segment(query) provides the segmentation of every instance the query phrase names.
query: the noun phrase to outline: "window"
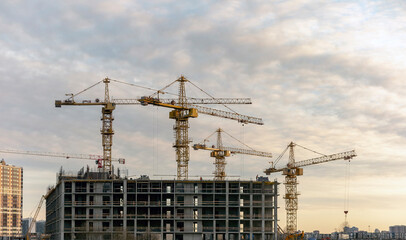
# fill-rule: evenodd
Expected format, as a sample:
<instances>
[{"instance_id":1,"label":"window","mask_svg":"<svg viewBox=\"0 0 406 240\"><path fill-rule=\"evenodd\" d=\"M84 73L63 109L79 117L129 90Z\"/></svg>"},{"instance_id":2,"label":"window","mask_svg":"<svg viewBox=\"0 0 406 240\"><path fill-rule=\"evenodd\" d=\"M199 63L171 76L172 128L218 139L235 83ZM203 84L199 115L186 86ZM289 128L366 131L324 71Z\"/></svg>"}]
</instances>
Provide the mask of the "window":
<instances>
[{"instance_id":1,"label":"window","mask_svg":"<svg viewBox=\"0 0 406 240\"><path fill-rule=\"evenodd\" d=\"M240 193L243 193L244 191L244 187L242 186L240 186Z\"/></svg>"},{"instance_id":2,"label":"window","mask_svg":"<svg viewBox=\"0 0 406 240\"><path fill-rule=\"evenodd\" d=\"M242 211L240 211L240 219L244 219L244 212Z\"/></svg>"},{"instance_id":3,"label":"window","mask_svg":"<svg viewBox=\"0 0 406 240\"><path fill-rule=\"evenodd\" d=\"M177 205L183 206L184 204L184 196L177 196Z\"/></svg>"},{"instance_id":4,"label":"window","mask_svg":"<svg viewBox=\"0 0 406 240\"><path fill-rule=\"evenodd\" d=\"M103 209L103 218L107 218L109 216L110 212L110 210L108 209Z\"/></svg>"},{"instance_id":5,"label":"window","mask_svg":"<svg viewBox=\"0 0 406 240\"><path fill-rule=\"evenodd\" d=\"M242 222L240 225L240 232L243 232L244 230L244 224Z\"/></svg>"},{"instance_id":6,"label":"window","mask_svg":"<svg viewBox=\"0 0 406 240\"><path fill-rule=\"evenodd\" d=\"M166 191L167 193L171 193L171 186L166 186Z\"/></svg>"},{"instance_id":7,"label":"window","mask_svg":"<svg viewBox=\"0 0 406 240\"><path fill-rule=\"evenodd\" d=\"M89 218L93 218L94 210L93 209L89 209Z\"/></svg>"},{"instance_id":8,"label":"window","mask_svg":"<svg viewBox=\"0 0 406 240\"><path fill-rule=\"evenodd\" d=\"M94 205L94 196L89 196L89 205Z\"/></svg>"},{"instance_id":9,"label":"window","mask_svg":"<svg viewBox=\"0 0 406 240\"><path fill-rule=\"evenodd\" d=\"M198 211L199 210L195 209L193 211L193 219L198 219Z\"/></svg>"},{"instance_id":10,"label":"window","mask_svg":"<svg viewBox=\"0 0 406 240\"><path fill-rule=\"evenodd\" d=\"M198 224L199 223L195 222L193 224L193 232L198 232Z\"/></svg>"},{"instance_id":11,"label":"window","mask_svg":"<svg viewBox=\"0 0 406 240\"><path fill-rule=\"evenodd\" d=\"M184 222L179 222L175 223L177 224L177 231L182 232L184 231Z\"/></svg>"},{"instance_id":12,"label":"window","mask_svg":"<svg viewBox=\"0 0 406 240\"><path fill-rule=\"evenodd\" d=\"M7 206L8 204L8 200L7 202L8 198L7 196L8 196L6 193L5 196L4 194L2 198L3 206Z\"/></svg>"},{"instance_id":13,"label":"window","mask_svg":"<svg viewBox=\"0 0 406 240\"><path fill-rule=\"evenodd\" d=\"M194 193L198 193L198 185L196 183L194 186Z\"/></svg>"},{"instance_id":14,"label":"window","mask_svg":"<svg viewBox=\"0 0 406 240\"><path fill-rule=\"evenodd\" d=\"M166 212L166 216L167 218L171 218L171 211L170 210Z\"/></svg>"},{"instance_id":15,"label":"window","mask_svg":"<svg viewBox=\"0 0 406 240\"><path fill-rule=\"evenodd\" d=\"M194 196L194 206L198 206L198 197L196 196Z\"/></svg>"},{"instance_id":16,"label":"window","mask_svg":"<svg viewBox=\"0 0 406 240\"><path fill-rule=\"evenodd\" d=\"M177 218L182 218L183 220L184 216L184 209L177 209Z\"/></svg>"},{"instance_id":17,"label":"window","mask_svg":"<svg viewBox=\"0 0 406 240\"><path fill-rule=\"evenodd\" d=\"M12 217L12 225L13 227L17 227L17 222L18 218L17 214L13 214Z\"/></svg>"},{"instance_id":18,"label":"window","mask_svg":"<svg viewBox=\"0 0 406 240\"><path fill-rule=\"evenodd\" d=\"M17 208L18 206L18 196L13 195L12 199L13 197L13 208Z\"/></svg>"},{"instance_id":19,"label":"window","mask_svg":"<svg viewBox=\"0 0 406 240\"><path fill-rule=\"evenodd\" d=\"M93 231L93 222L89 222L89 231Z\"/></svg>"},{"instance_id":20,"label":"window","mask_svg":"<svg viewBox=\"0 0 406 240\"><path fill-rule=\"evenodd\" d=\"M240 199L240 206L244 206L244 199Z\"/></svg>"},{"instance_id":21,"label":"window","mask_svg":"<svg viewBox=\"0 0 406 240\"><path fill-rule=\"evenodd\" d=\"M103 228L103 231L105 231L109 229L109 224L111 223L107 222L103 222L102 224Z\"/></svg>"},{"instance_id":22,"label":"window","mask_svg":"<svg viewBox=\"0 0 406 240\"><path fill-rule=\"evenodd\" d=\"M169 206L171 205L171 200L172 199L168 198L166 200L166 205Z\"/></svg>"},{"instance_id":23,"label":"window","mask_svg":"<svg viewBox=\"0 0 406 240\"><path fill-rule=\"evenodd\" d=\"M111 184L109 183L104 183L103 186L103 192L111 192Z\"/></svg>"},{"instance_id":24,"label":"window","mask_svg":"<svg viewBox=\"0 0 406 240\"><path fill-rule=\"evenodd\" d=\"M2 218L3 216L3 227L7 227L7 214L5 213L4 212Z\"/></svg>"},{"instance_id":25,"label":"window","mask_svg":"<svg viewBox=\"0 0 406 240\"><path fill-rule=\"evenodd\" d=\"M110 196L103 196L103 205L109 205L110 203Z\"/></svg>"},{"instance_id":26,"label":"window","mask_svg":"<svg viewBox=\"0 0 406 240\"><path fill-rule=\"evenodd\" d=\"M94 192L94 183L89 183L89 192Z\"/></svg>"}]
</instances>

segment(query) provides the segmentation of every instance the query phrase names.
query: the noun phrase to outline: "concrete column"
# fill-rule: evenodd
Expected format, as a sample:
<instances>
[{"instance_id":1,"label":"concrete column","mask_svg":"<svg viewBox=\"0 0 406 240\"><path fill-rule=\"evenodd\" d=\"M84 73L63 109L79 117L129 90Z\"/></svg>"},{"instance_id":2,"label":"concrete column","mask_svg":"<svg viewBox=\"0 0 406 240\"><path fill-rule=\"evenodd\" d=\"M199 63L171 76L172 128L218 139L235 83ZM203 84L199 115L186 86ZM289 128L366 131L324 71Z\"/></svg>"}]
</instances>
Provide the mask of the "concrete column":
<instances>
[{"instance_id":1,"label":"concrete column","mask_svg":"<svg viewBox=\"0 0 406 240\"><path fill-rule=\"evenodd\" d=\"M63 193L59 195L60 199L60 206L62 206L61 220L59 224L60 224L60 231L59 231L61 238L61 240L64 240L64 230L65 214L65 210L64 205L65 207L65 202L64 200L66 192L65 189L65 182L63 179L60 183L61 189L61 193ZM46 204L45 202L45 206L46 208ZM56 188L55 192L57 190Z\"/></svg>"},{"instance_id":2,"label":"concrete column","mask_svg":"<svg viewBox=\"0 0 406 240\"><path fill-rule=\"evenodd\" d=\"M274 202L273 206L274 212L274 240L277 240L278 238L278 223L277 210L278 206L277 202L278 198L278 184L279 183L275 182L274 187L274 192L273 190L274 198Z\"/></svg>"},{"instance_id":3,"label":"concrete column","mask_svg":"<svg viewBox=\"0 0 406 240\"><path fill-rule=\"evenodd\" d=\"M123 231L124 239L127 239L127 206L127 193L128 195L127 186L127 179L123 180L123 210L124 214L123 219Z\"/></svg>"},{"instance_id":4,"label":"concrete column","mask_svg":"<svg viewBox=\"0 0 406 240\"><path fill-rule=\"evenodd\" d=\"M262 238L263 240L265 237L265 218L266 220L265 215L265 195L263 192L261 197L262 201L261 208L261 213L262 217L261 222Z\"/></svg>"},{"instance_id":5,"label":"concrete column","mask_svg":"<svg viewBox=\"0 0 406 240\"><path fill-rule=\"evenodd\" d=\"M229 202L229 182L227 181L225 182L226 186L226 227L225 225L226 229L226 233L225 240L228 240L229 236L227 235L229 235L228 231L229 221L229 205L230 207Z\"/></svg>"}]
</instances>

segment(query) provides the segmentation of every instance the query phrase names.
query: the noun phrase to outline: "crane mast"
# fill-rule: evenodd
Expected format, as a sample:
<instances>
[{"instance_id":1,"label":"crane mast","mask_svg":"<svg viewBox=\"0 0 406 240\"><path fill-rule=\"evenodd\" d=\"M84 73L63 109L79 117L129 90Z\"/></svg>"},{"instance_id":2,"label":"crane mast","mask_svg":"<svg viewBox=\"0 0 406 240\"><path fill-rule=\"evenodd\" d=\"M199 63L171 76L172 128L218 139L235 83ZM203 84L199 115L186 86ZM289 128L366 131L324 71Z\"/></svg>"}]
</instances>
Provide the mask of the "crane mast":
<instances>
[{"instance_id":1,"label":"crane mast","mask_svg":"<svg viewBox=\"0 0 406 240\"><path fill-rule=\"evenodd\" d=\"M193 111L186 109L187 103L185 88L185 82L188 80L182 76L178 79L179 85L179 92L178 103L183 108L179 109L174 109L170 114L170 118L175 119L175 124L173 128L175 135L175 143L173 146L176 151L177 173L178 179L187 179L188 177L189 148L189 140L188 133L189 123L188 121L189 117L196 117L198 115L188 114Z\"/></svg>"},{"instance_id":2,"label":"crane mast","mask_svg":"<svg viewBox=\"0 0 406 240\"><path fill-rule=\"evenodd\" d=\"M250 155L266 157L272 158L272 154L270 153L258 151L251 149L244 149L228 147L223 146L222 136L221 133L225 131L219 127L215 132L217 133L217 147L213 146L208 148L205 144L194 144L193 147L196 150L200 149L207 150L211 151L210 156L215 158L214 164L215 166L214 176L215 174L214 180L225 180L226 176L225 170L226 162L225 158L230 156L232 154L237 154L235 153ZM207 138L203 141L207 141ZM211 136L214 134L210 135Z\"/></svg>"},{"instance_id":3,"label":"crane mast","mask_svg":"<svg viewBox=\"0 0 406 240\"><path fill-rule=\"evenodd\" d=\"M349 160L356 156L357 156L354 150L330 155L324 155L320 157L301 161L297 162L295 160L294 147L298 145L292 142L286 148L289 149L289 159L288 164L284 167L279 169L275 168L274 164L263 172L269 175L272 173L281 172L285 177L285 193L284 197L285 201L285 208L287 216L286 219L286 233L290 236L294 236L297 230L297 222L298 200L298 196L297 187L298 183L297 180L297 176L303 175L303 167L342 159Z\"/></svg>"},{"instance_id":4,"label":"crane mast","mask_svg":"<svg viewBox=\"0 0 406 240\"><path fill-rule=\"evenodd\" d=\"M114 132L112 127L113 119L114 121L113 115L113 111L115 108L115 104L111 103L110 101L108 83L109 85L110 81L107 77L103 81L105 84L105 101L104 99L105 104L102 108L102 127L101 132L102 136L103 156L103 171L107 171L107 172L111 173L112 165L111 159L112 155L112 146L113 142L112 141Z\"/></svg>"},{"instance_id":5,"label":"crane mast","mask_svg":"<svg viewBox=\"0 0 406 240\"><path fill-rule=\"evenodd\" d=\"M219 128L217 131L217 148L221 150L216 152L215 151L211 152L211 156L215 157L215 163L214 161L215 169L214 175L215 175L214 179L217 180L225 180L226 175L225 170L226 162L225 158L226 156L230 156L230 152L228 151L223 151L223 145L222 141L221 132L222 130Z\"/></svg>"},{"instance_id":6,"label":"crane mast","mask_svg":"<svg viewBox=\"0 0 406 240\"><path fill-rule=\"evenodd\" d=\"M297 181L297 175L302 175L303 172L302 169L291 169L291 171L287 171L283 173L285 176L285 194L284 198L285 200L285 206L287 214L287 224L286 228L288 234L296 232L297 226L297 218L298 202ZM289 161L288 165L293 166L295 162L294 150L293 149L294 145L292 141L289 145Z\"/></svg>"}]
</instances>

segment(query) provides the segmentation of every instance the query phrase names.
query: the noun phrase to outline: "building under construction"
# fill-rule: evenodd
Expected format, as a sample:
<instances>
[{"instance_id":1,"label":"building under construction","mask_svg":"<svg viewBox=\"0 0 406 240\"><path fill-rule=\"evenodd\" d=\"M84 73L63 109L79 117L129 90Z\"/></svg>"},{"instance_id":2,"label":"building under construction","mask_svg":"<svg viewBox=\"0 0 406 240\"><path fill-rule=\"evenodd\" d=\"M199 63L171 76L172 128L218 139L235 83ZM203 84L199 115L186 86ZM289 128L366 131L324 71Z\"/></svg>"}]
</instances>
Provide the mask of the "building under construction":
<instances>
[{"instance_id":1,"label":"building under construction","mask_svg":"<svg viewBox=\"0 0 406 240\"><path fill-rule=\"evenodd\" d=\"M187 240L192 239L230 239L277 239L277 209L278 183L260 179L255 181L235 180L208 181L204 180L151 180L146 176L136 179L129 179L125 177L108 177L107 173L86 171L81 170L77 175L67 175L63 171L59 172L56 186L47 194L46 205L46 233L50 235L50 239L66 240L75 239L175 239Z\"/></svg>"},{"instance_id":2,"label":"building under construction","mask_svg":"<svg viewBox=\"0 0 406 240\"><path fill-rule=\"evenodd\" d=\"M234 153L271 157L270 153L259 152L252 149L225 148L221 141L221 128L218 132L217 147L207 147L204 143L195 145L195 149L211 150L216 166L214 180L188 180L189 146L190 140L188 136L189 118L197 118L199 113L233 120L245 124L249 123L263 125L262 119L237 113L226 106L229 111L199 106L206 104L251 104L251 99L231 98L215 98L182 76L149 96L145 96L138 99L110 99L109 82L122 83L124 82L107 78L76 94L70 94L68 99L55 101L55 107L70 106L102 106L102 137L103 155L98 161L100 169L96 172L82 170L77 174L69 176L60 171L56 185L46 196L46 232L53 239L164 239L168 240L209 239L217 240L230 239L276 239L277 225L277 183L268 181L226 180L225 167L225 158ZM177 171L177 180L151 180L146 176L136 179L129 179L125 177L119 177L114 174L111 155L113 134L113 112L118 105L152 105L172 109L168 118L175 120L174 130ZM101 83L105 84L104 99L75 101L76 96ZM187 98L185 84L189 83L206 94L206 98ZM166 99L160 98L167 88L176 83L179 84L178 99ZM124 83L131 86L135 84Z\"/></svg>"}]
</instances>

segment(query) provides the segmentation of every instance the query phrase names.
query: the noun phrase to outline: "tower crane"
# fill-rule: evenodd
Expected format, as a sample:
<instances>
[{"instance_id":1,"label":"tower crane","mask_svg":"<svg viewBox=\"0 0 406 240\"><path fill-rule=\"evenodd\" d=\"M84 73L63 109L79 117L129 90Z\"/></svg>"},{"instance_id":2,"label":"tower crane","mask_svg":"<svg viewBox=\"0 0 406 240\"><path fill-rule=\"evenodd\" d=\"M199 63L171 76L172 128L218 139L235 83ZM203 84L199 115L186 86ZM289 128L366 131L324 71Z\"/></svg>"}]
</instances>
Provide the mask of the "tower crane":
<instances>
[{"instance_id":1,"label":"tower crane","mask_svg":"<svg viewBox=\"0 0 406 240\"><path fill-rule=\"evenodd\" d=\"M109 91L109 87L110 79L106 78L100 81L86 89L76 94L66 94L71 97L63 101L59 100L55 100L55 107L59 107L59 109L62 105L77 106L87 106L102 105L102 127L101 132L102 136L103 154L102 163L103 172L111 173L112 163L111 165L112 149L112 139L114 132L112 127L113 117L113 113L116 104L110 101ZM80 102L75 102L74 99L75 96L93 87L102 82L105 84L105 91L104 102L97 99L93 102L87 100Z\"/></svg>"},{"instance_id":2,"label":"tower crane","mask_svg":"<svg viewBox=\"0 0 406 240\"><path fill-rule=\"evenodd\" d=\"M250 98L234 99L224 98L216 99L210 96L210 98L186 98L184 84L187 80L183 76L163 89L159 90L149 88L112 79L106 78L75 94L65 94L69 97L65 100L55 100L55 107L70 106L89 106L102 105L102 127L101 132L102 136L103 154L102 164L103 171L111 173L112 138L114 133L112 125L114 119L113 115L116 105L146 105L150 104L167 107L176 109L170 113L170 117L176 120L175 132L177 141L174 146L177 150L178 172L178 179L187 178L187 169L189 157L189 143L187 131L188 127L188 117L197 117L197 111L205 114L237 120L244 123L254 123L262 125L262 119L243 115L234 112L230 112L194 105L197 104L251 104ZM112 81L146 89L156 91L158 98L148 97L144 97L140 99L110 99L109 92L109 83ZM97 99L93 102L90 100L85 100L81 102L76 102L74 97L101 83L105 83L105 92L104 101ZM177 99L159 99L160 93L168 93L163 90L178 81L180 82L179 95Z\"/></svg>"},{"instance_id":3,"label":"tower crane","mask_svg":"<svg viewBox=\"0 0 406 240\"><path fill-rule=\"evenodd\" d=\"M251 149L245 149L229 147L224 146L222 142L222 137L221 133L223 132L231 137L241 143L241 142L220 128L219 128L202 142L204 144L194 144L192 149L197 150L202 149L211 151L210 156L215 158L214 165L215 165L214 180L225 180L226 175L225 171L225 167L226 163L225 157L229 157L232 154L241 154L258 156L271 158L272 154L267 152L257 151L251 148L244 144L246 146ZM208 147L205 143L214 133L217 133L217 146Z\"/></svg>"},{"instance_id":4,"label":"tower crane","mask_svg":"<svg viewBox=\"0 0 406 240\"><path fill-rule=\"evenodd\" d=\"M174 130L175 136L175 142L173 146L176 150L177 172L177 179L188 179L189 145L190 140L188 136L189 122L189 118L197 118L199 113L235 120L244 123L251 123L260 125L264 125L262 119L254 117L239 114L229 108L232 112L225 111L206 107L199 106L196 104L222 104L227 107L225 104L251 104L250 99L230 98L226 98L216 99L205 92L211 99L188 99L186 96L185 82L189 82L200 90L204 92L204 91L196 86L183 76L182 76L151 96L146 96L136 100L146 107L147 104L175 109L169 113L169 118L175 120ZM179 83L179 90L178 99L166 100L161 100L158 95L174 83ZM120 100L128 103L135 100L133 99ZM152 96L157 95L157 98Z\"/></svg>"},{"instance_id":5,"label":"tower crane","mask_svg":"<svg viewBox=\"0 0 406 240\"><path fill-rule=\"evenodd\" d=\"M55 100L55 107L59 108L63 106L102 106L102 126L101 130L103 151L103 156L101 160L103 172L111 173L112 165L112 155L113 133L114 135L113 126L113 112L115 109L116 105L125 105L129 104L125 101L117 100L111 100L109 92L109 83L113 81L114 82L120 83L156 91L153 89L108 78L104 78L104 79L79 92L75 94L65 94L69 97L65 100ZM84 100L81 102L76 102L74 98L78 95L101 83L104 83L105 87L104 96L104 102L97 98L93 103L91 100ZM139 101L137 104L140 105Z\"/></svg>"},{"instance_id":6,"label":"tower crane","mask_svg":"<svg viewBox=\"0 0 406 240\"><path fill-rule=\"evenodd\" d=\"M295 143L291 142L285 149L282 153L270 167L263 172L270 176L271 173L282 172L282 175L285 175L285 207L287 216L286 221L286 233L289 235L294 235L297 230L297 221L298 199L297 184L298 186L297 176L303 175L303 167L337 160L349 160L357 156L355 150L328 155L320 154L324 156L296 162L295 160L294 149L295 145L311 151L312 151ZM284 154L289 148L289 162L285 167L281 168L275 168L276 163L281 159Z\"/></svg>"},{"instance_id":7,"label":"tower crane","mask_svg":"<svg viewBox=\"0 0 406 240\"><path fill-rule=\"evenodd\" d=\"M78 159L95 160L98 165L98 168L102 168L102 162L103 156L99 155L91 154L80 154L62 153L48 152L28 151L16 150L4 149L0 149L0 153L18 154L29 155L39 156L56 157L70 159ZM112 161L116 161L120 164L125 164L125 159L123 158L111 158Z\"/></svg>"}]
</instances>

